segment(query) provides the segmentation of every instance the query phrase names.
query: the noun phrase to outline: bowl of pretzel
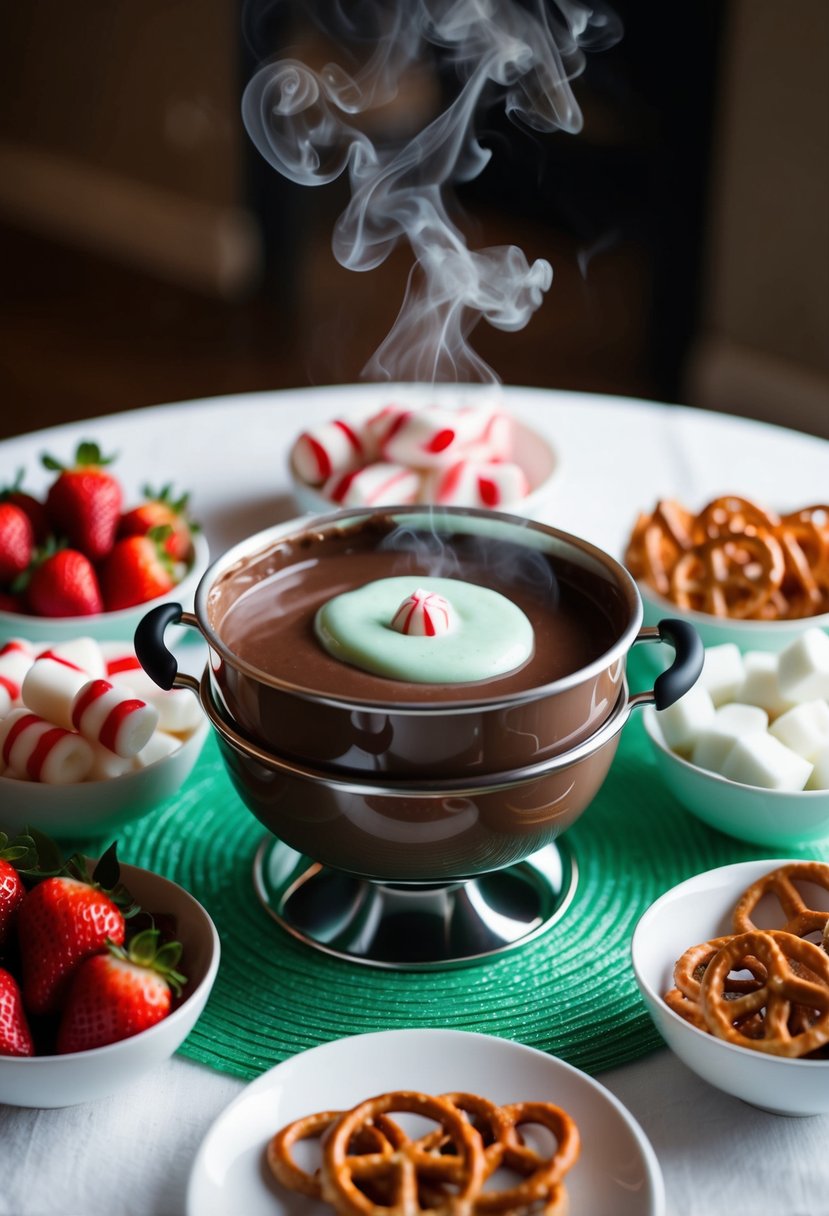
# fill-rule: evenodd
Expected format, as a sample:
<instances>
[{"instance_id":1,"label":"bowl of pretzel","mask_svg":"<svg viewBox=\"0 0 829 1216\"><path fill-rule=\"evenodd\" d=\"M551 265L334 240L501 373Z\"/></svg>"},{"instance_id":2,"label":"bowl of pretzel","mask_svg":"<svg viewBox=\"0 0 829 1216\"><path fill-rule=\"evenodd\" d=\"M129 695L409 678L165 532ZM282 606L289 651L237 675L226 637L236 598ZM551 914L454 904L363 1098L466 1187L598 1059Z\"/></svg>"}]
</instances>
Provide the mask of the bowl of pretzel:
<instances>
[{"instance_id":1,"label":"bowl of pretzel","mask_svg":"<svg viewBox=\"0 0 829 1216\"><path fill-rule=\"evenodd\" d=\"M693 1071L714 1087L774 1114L795 1115L829 1114L829 863L764 859L724 866L692 877L663 894L639 919L632 941L632 963L640 991L657 1028L671 1050Z\"/></svg>"},{"instance_id":2,"label":"bowl of pretzel","mask_svg":"<svg viewBox=\"0 0 829 1216\"><path fill-rule=\"evenodd\" d=\"M714 498L696 512L674 499L659 499L651 512L642 512L635 521L626 546L624 562L638 584L643 603L645 623L651 624L671 613L692 621L706 646L731 640L745 650L778 651L787 645L806 624L829 629L829 505L812 504L781 512L748 498L731 494Z\"/></svg>"}]
</instances>

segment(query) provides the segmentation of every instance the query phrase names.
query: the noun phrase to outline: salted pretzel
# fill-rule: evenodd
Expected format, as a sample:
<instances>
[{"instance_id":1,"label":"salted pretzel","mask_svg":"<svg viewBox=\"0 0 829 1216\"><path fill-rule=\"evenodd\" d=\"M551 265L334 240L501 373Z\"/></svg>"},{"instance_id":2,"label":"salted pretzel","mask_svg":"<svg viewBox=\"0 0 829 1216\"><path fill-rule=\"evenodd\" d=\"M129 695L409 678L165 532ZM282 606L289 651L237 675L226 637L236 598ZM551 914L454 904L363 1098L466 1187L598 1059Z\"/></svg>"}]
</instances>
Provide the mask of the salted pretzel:
<instances>
[{"instance_id":1,"label":"salted pretzel","mask_svg":"<svg viewBox=\"0 0 829 1216\"><path fill-rule=\"evenodd\" d=\"M519 1147L520 1141L513 1122L500 1106L477 1094L454 1092L440 1096L466 1115L481 1138L484 1148L485 1164L485 1177L489 1177L501 1166L505 1150L509 1147ZM419 1146L430 1153L442 1152L448 1141L447 1133L439 1127L421 1137L418 1142Z\"/></svg>"},{"instance_id":2,"label":"salted pretzel","mask_svg":"<svg viewBox=\"0 0 829 1216\"><path fill-rule=\"evenodd\" d=\"M829 507L818 503L780 516L755 501L736 495L723 495L709 502L696 516L674 499L659 500L651 513L641 513L634 524L625 554L625 562L633 575L682 607L723 617L766 620L806 618L829 610Z\"/></svg>"},{"instance_id":3,"label":"salted pretzel","mask_svg":"<svg viewBox=\"0 0 829 1216\"><path fill-rule=\"evenodd\" d=\"M342 1111L327 1111L308 1115L291 1122L273 1136L267 1146L267 1163L278 1181L287 1188L315 1199L322 1199L322 1187L318 1168L312 1174L298 1166L294 1156L295 1145L303 1141L321 1139L342 1115ZM363 1127L352 1140L348 1150L353 1153L373 1153L387 1156L408 1138L395 1121L379 1115L376 1121Z\"/></svg>"},{"instance_id":4,"label":"salted pretzel","mask_svg":"<svg viewBox=\"0 0 829 1216\"><path fill-rule=\"evenodd\" d=\"M670 572L679 556L690 548L693 542L692 528L694 516L675 500L665 499L658 502L652 514L639 516L628 545L625 560L634 577L642 578L651 583L660 594L667 595L670 588Z\"/></svg>"},{"instance_id":5,"label":"salted pretzel","mask_svg":"<svg viewBox=\"0 0 829 1216\"><path fill-rule=\"evenodd\" d=\"M333 1126L324 1143L321 1179L323 1198L335 1207L340 1216L376 1216L376 1206L365 1191L379 1185L386 1196L382 1205L383 1216L417 1216L426 1210L433 1216L471 1216L486 1174L486 1161L480 1136L466 1117L447 1099L410 1091L396 1091L368 1099L340 1117ZM351 1153L350 1147L355 1137L382 1116L394 1112L417 1114L436 1121L447 1142L438 1153L407 1137L398 1147L375 1153ZM440 1186L437 1204L423 1208L420 1189L423 1181Z\"/></svg>"},{"instance_id":6,"label":"salted pretzel","mask_svg":"<svg viewBox=\"0 0 829 1216\"><path fill-rule=\"evenodd\" d=\"M718 951L707 967L701 983L701 1007L706 1022L713 1034L729 1043L789 1058L800 1058L824 1046L829 1040L829 957L815 945L790 933L774 930L754 930L734 936ZM759 959L767 972L764 984L752 992L729 997L725 990L725 980L732 970L741 969L749 958ZM763 1012L763 1035L758 1038L742 1033L741 1023Z\"/></svg>"},{"instance_id":7,"label":"salted pretzel","mask_svg":"<svg viewBox=\"0 0 829 1216\"><path fill-rule=\"evenodd\" d=\"M751 534L713 538L683 555L674 567L670 579L671 598L682 608L710 613L717 616L744 619L756 616L782 582L785 566L783 553L778 541L768 533Z\"/></svg>"},{"instance_id":8,"label":"salted pretzel","mask_svg":"<svg viewBox=\"0 0 829 1216\"><path fill-rule=\"evenodd\" d=\"M721 948L731 940L732 935L725 935L688 948L677 961L674 968L675 987L664 994L663 998L670 1008L697 1028L705 1032L709 1030L701 1008L701 982L708 965ZM743 969L751 974L744 977L728 975L725 980L725 999L733 999L740 994L755 991L765 981L765 969L757 959L745 959ZM753 1024L745 1023L742 1027L743 1033L749 1037L755 1037L762 1033L762 1023L758 1016Z\"/></svg>"},{"instance_id":9,"label":"salted pretzel","mask_svg":"<svg viewBox=\"0 0 829 1216\"><path fill-rule=\"evenodd\" d=\"M475 1206L475 1213L506 1213L526 1209L547 1198L578 1158L580 1150L580 1137L574 1120L562 1109L551 1103L535 1101L526 1101L506 1105L501 1108L515 1131L525 1125L539 1125L551 1132L555 1140L555 1148L549 1157L543 1156L516 1136L505 1146L501 1165L523 1176L522 1181L513 1186L483 1191L478 1197Z\"/></svg>"},{"instance_id":10,"label":"salted pretzel","mask_svg":"<svg viewBox=\"0 0 829 1216\"><path fill-rule=\"evenodd\" d=\"M726 495L715 499L705 506L695 519L694 530L702 540L742 534L750 534L758 530L771 531L779 527L781 521L778 515L753 501L736 495Z\"/></svg>"},{"instance_id":11,"label":"salted pretzel","mask_svg":"<svg viewBox=\"0 0 829 1216\"><path fill-rule=\"evenodd\" d=\"M817 909L809 908L798 888L797 883L810 883L829 892L829 863L807 862L794 862L780 867L759 879L746 889L739 898L732 914L732 924L735 932L739 934L758 929L752 917L762 899L767 895L774 896L786 920L778 928L802 938L813 932L824 933L829 925L829 909Z\"/></svg>"}]
</instances>

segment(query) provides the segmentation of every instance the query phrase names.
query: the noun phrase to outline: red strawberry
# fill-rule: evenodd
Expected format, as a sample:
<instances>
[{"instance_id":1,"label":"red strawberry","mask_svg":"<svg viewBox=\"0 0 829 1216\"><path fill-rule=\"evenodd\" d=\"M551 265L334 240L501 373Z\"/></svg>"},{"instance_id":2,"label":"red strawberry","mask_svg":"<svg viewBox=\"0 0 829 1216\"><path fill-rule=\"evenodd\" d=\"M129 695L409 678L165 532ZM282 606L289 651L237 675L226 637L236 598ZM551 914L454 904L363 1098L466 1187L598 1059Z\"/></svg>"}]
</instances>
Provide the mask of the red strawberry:
<instances>
[{"instance_id":1,"label":"red strawberry","mask_svg":"<svg viewBox=\"0 0 829 1216\"><path fill-rule=\"evenodd\" d=\"M9 584L27 569L32 559L34 548L34 533L29 518L19 506L9 502L0 502L0 584Z\"/></svg>"},{"instance_id":2,"label":"red strawberry","mask_svg":"<svg viewBox=\"0 0 829 1216\"><path fill-rule=\"evenodd\" d=\"M159 932L155 929L147 929L135 937L126 950L114 946L85 960L78 968L72 981L58 1030L57 1049L59 1054L87 1050L118 1041L139 1033L160 1021L170 1012L171 990L179 994L186 979L174 970L181 955L181 943L171 942L158 948Z\"/></svg>"},{"instance_id":3,"label":"red strawberry","mask_svg":"<svg viewBox=\"0 0 829 1216\"><path fill-rule=\"evenodd\" d=\"M25 896L25 887L15 867L7 860L0 855L0 948L4 944L8 936L14 913Z\"/></svg>"},{"instance_id":4,"label":"red strawberry","mask_svg":"<svg viewBox=\"0 0 829 1216\"><path fill-rule=\"evenodd\" d=\"M91 563L84 554L74 549L62 549L48 555L32 570L26 591L26 598L29 609L38 616L57 617L85 616L101 612L104 607L97 575Z\"/></svg>"},{"instance_id":5,"label":"red strawberry","mask_svg":"<svg viewBox=\"0 0 829 1216\"><path fill-rule=\"evenodd\" d=\"M145 536L130 536L118 541L100 568L100 581L105 608L110 611L129 607L168 593L175 584L171 562L163 547L167 532L167 528L153 529Z\"/></svg>"},{"instance_id":6,"label":"red strawberry","mask_svg":"<svg viewBox=\"0 0 829 1216\"><path fill-rule=\"evenodd\" d=\"M125 919L115 902L98 885L68 876L46 878L27 893L18 910L18 938L21 955L23 992L26 1006L31 1014L51 1013L60 1007L73 972L82 960L104 948L108 940L120 945L125 939Z\"/></svg>"},{"instance_id":7,"label":"red strawberry","mask_svg":"<svg viewBox=\"0 0 829 1216\"><path fill-rule=\"evenodd\" d=\"M45 543L51 531L51 527L45 505L33 496L22 489L24 470L20 468L13 484L0 492L0 501L12 503L22 509L28 517L32 527L36 544L41 545Z\"/></svg>"},{"instance_id":8,"label":"red strawberry","mask_svg":"<svg viewBox=\"0 0 829 1216\"><path fill-rule=\"evenodd\" d=\"M171 528L164 542L164 549L174 561L187 563L192 559L193 551L192 534L198 528L189 518L187 510L190 496L186 493L178 498L173 498L172 487L167 484L158 493L145 486L144 491L147 500L121 516L118 532L119 536L147 535L151 529L166 526Z\"/></svg>"},{"instance_id":9,"label":"red strawberry","mask_svg":"<svg viewBox=\"0 0 829 1216\"><path fill-rule=\"evenodd\" d=\"M54 529L94 562L103 558L110 550L114 542L122 505L122 490L119 482L102 467L113 459L102 457L97 444L86 441L78 445L74 466L66 468L50 456L44 455L41 460L46 468L60 473L47 494L46 509Z\"/></svg>"},{"instance_id":10,"label":"red strawberry","mask_svg":"<svg viewBox=\"0 0 829 1216\"><path fill-rule=\"evenodd\" d=\"M34 1045L26 1018L21 994L18 984L10 972L0 968L0 1056L34 1056Z\"/></svg>"},{"instance_id":11,"label":"red strawberry","mask_svg":"<svg viewBox=\"0 0 829 1216\"><path fill-rule=\"evenodd\" d=\"M22 880L20 870L30 874L37 870L38 862L38 854L35 842L30 835L20 835L11 841L5 833L0 831L0 950L7 940L14 916L26 893L26 889Z\"/></svg>"}]
</instances>

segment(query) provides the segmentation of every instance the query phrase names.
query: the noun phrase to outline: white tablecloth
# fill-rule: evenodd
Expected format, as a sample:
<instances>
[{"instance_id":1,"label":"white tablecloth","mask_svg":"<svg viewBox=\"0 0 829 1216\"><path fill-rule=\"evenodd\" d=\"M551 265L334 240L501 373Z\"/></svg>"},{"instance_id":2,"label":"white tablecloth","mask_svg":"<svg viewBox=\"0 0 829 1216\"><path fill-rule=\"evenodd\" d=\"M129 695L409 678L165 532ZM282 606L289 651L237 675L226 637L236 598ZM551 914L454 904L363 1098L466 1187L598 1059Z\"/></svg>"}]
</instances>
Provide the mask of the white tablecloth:
<instances>
[{"instance_id":1,"label":"white tablecloth","mask_svg":"<svg viewBox=\"0 0 829 1216\"><path fill-rule=\"evenodd\" d=\"M634 516L661 496L676 497L693 508L722 493L742 493L783 509L826 500L829 483L829 444L785 430L718 415L615 398L513 389L506 390L508 407L544 431L561 454L560 468L539 518L581 535L619 556ZM243 1087L239 1081L176 1057L129 1089L94 1103L52 1111L0 1107L0 1216L182 1216L191 1161L211 1122ZM394 394L375 387L238 396L139 411L10 440L0 446L0 472L7 482L20 466L31 472L26 484L37 491L47 474L37 472L41 451L67 456L79 438L96 438L106 451L119 451L118 471L133 498L146 481L189 489L214 554L254 531L294 514L285 462L287 443L310 420L342 415L371 396L384 402ZM651 1141L665 1177L669 1216L714 1216L745 1211L755 1216L829 1216L829 1116L790 1120L760 1112L709 1087L664 1050L598 1078L626 1105Z\"/></svg>"}]
</instances>

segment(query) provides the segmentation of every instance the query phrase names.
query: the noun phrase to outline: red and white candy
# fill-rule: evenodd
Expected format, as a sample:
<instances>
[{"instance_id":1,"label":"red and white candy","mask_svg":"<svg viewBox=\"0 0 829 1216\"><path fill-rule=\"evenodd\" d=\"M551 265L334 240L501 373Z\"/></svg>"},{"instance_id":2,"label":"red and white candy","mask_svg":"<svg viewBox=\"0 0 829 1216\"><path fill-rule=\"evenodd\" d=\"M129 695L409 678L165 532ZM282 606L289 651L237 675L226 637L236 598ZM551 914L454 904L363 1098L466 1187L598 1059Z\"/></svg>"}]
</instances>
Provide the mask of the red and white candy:
<instances>
[{"instance_id":1,"label":"red and white candy","mask_svg":"<svg viewBox=\"0 0 829 1216\"><path fill-rule=\"evenodd\" d=\"M408 505L418 501L421 488L421 477L416 471L401 465L385 462L377 462L326 481L322 493L333 502L345 506L384 506L401 504Z\"/></svg>"},{"instance_id":2,"label":"red and white candy","mask_svg":"<svg viewBox=\"0 0 829 1216\"><path fill-rule=\"evenodd\" d=\"M49 657L73 666L87 673L88 677L101 677L106 674L101 645L92 637L80 637L67 640L51 645L37 654L38 658Z\"/></svg>"},{"instance_id":3,"label":"red and white candy","mask_svg":"<svg viewBox=\"0 0 829 1216\"><path fill-rule=\"evenodd\" d=\"M87 682L72 702L71 718L74 728L82 735L124 758L134 757L146 745L158 723L158 711L126 690L119 689L107 680L97 679Z\"/></svg>"},{"instance_id":4,"label":"red and white candy","mask_svg":"<svg viewBox=\"0 0 829 1216\"><path fill-rule=\"evenodd\" d=\"M525 497L529 490L526 474L520 466L511 462L483 462L475 460L461 460L435 476L431 483L431 501L437 504L496 508L510 505Z\"/></svg>"},{"instance_id":5,"label":"red and white candy","mask_svg":"<svg viewBox=\"0 0 829 1216\"><path fill-rule=\"evenodd\" d=\"M442 596L427 589L418 588L402 602L391 621L391 627L400 633L412 636L433 637L448 633L454 626L454 614L449 601Z\"/></svg>"},{"instance_id":6,"label":"red and white candy","mask_svg":"<svg viewBox=\"0 0 829 1216\"><path fill-rule=\"evenodd\" d=\"M381 453L385 460L418 469L429 469L441 467L462 455L481 433L481 419L475 411L449 410L428 406L401 414L392 425L381 445Z\"/></svg>"},{"instance_id":7,"label":"red and white candy","mask_svg":"<svg viewBox=\"0 0 829 1216\"><path fill-rule=\"evenodd\" d=\"M23 680L35 657L34 649L29 642L22 639L11 639L0 648L0 715L5 714L15 703L19 702Z\"/></svg>"},{"instance_id":8,"label":"red and white candy","mask_svg":"<svg viewBox=\"0 0 829 1216\"><path fill-rule=\"evenodd\" d=\"M366 457L361 436L356 428L348 421L337 419L303 432L294 443L291 454L292 463L299 477L309 485L318 486L327 481L332 475L347 472L365 463Z\"/></svg>"},{"instance_id":9,"label":"red and white candy","mask_svg":"<svg viewBox=\"0 0 829 1216\"><path fill-rule=\"evenodd\" d=\"M82 781L89 775L93 762L93 752L89 743L79 735L42 718L25 708L14 709L0 721L0 754L9 774L18 777L51 784L69 784Z\"/></svg>"}]
</instances>

